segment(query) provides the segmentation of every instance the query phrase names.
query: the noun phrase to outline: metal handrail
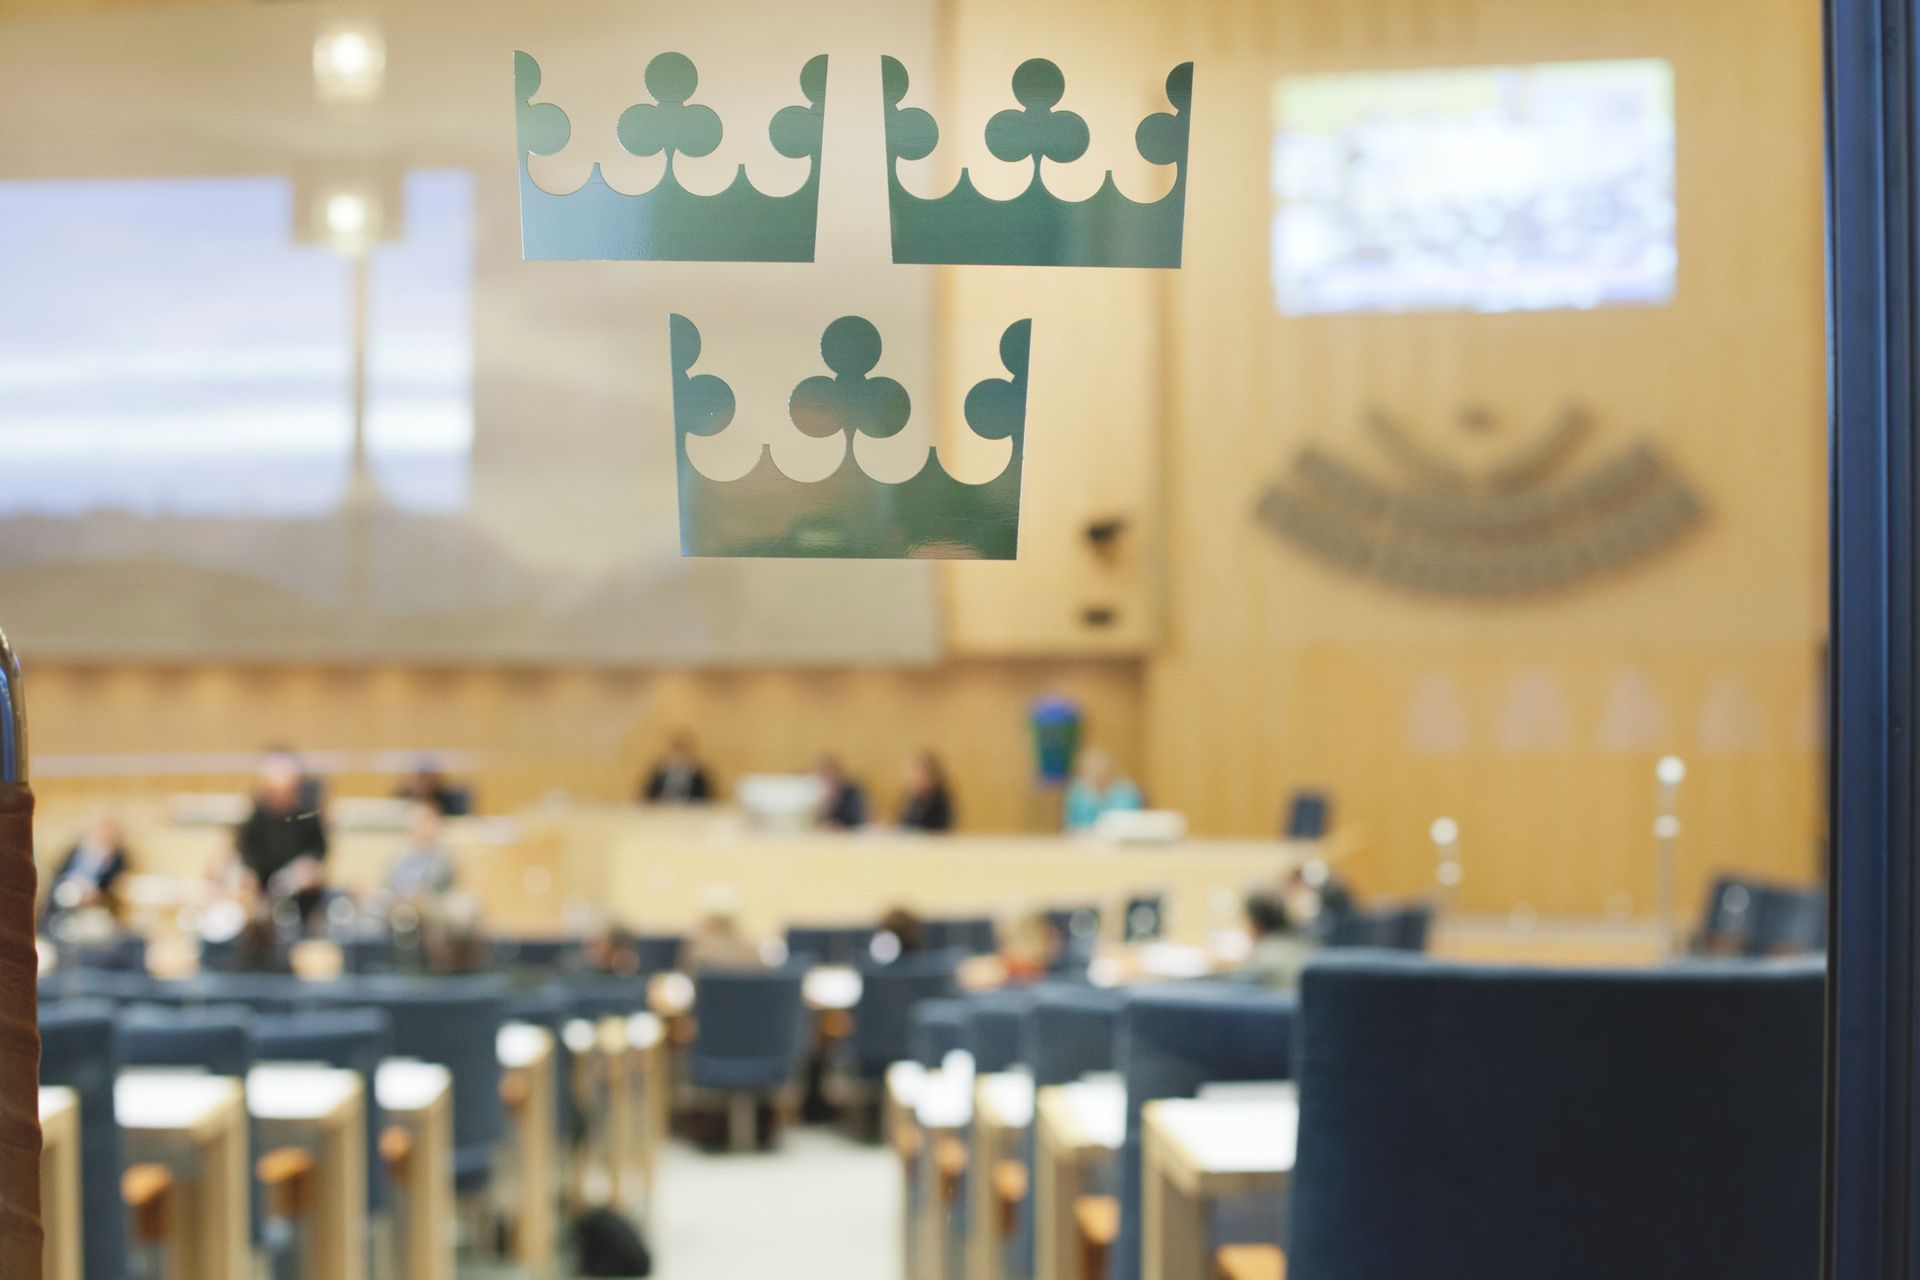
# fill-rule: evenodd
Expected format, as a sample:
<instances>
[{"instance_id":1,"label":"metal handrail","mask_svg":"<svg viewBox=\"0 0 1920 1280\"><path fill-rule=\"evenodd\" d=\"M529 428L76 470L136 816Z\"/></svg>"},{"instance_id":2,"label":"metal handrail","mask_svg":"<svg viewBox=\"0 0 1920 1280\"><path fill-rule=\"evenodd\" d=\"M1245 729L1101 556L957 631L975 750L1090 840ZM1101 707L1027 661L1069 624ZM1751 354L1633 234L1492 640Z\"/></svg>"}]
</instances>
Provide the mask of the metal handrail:
<instances>
[{"instance_id":1,"label":"metal handrail","mask_svg":"<svg viewBox=\"0 0 1920 1280\"><path fill-rule=\"evenodd\" d=\"M24 695L17 655L4 633L0 631L0 783L24 783L28 780L27 729Z\"/></svg>"}]
</instances>

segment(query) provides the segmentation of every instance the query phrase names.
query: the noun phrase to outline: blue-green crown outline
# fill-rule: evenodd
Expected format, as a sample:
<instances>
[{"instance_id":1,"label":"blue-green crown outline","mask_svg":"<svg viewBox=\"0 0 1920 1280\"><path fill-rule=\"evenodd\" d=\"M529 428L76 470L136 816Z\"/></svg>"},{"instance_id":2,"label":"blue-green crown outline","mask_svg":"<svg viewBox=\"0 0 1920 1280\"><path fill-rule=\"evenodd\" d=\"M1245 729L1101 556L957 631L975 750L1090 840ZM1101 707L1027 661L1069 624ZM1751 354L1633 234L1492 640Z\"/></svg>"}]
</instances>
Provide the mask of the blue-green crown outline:
<instances>
[{"instance_id":1,"label":"blue-green crown outline","mask_svg":"<svg viewBox=\"0 0 1920 1280\"><path fill-rule=\"evenodd\" d=\"M1032 160L1034 174L1021 194L1002 201L982 194L964 167L951 193L924 199L907 190L898 178L899 163L926 158L938 143L939 127L927 110L902 105L910 83L901 61L882 56L884 128L894 263L932 264L1178 268L1182 261L1193 64L1181 63L1167 77L1164 90L1173 111L1151 114L1136 128L1135 147L1150 164L1175 166L1175 180L1167 194L1156 202L1135 202L1118 189L1111 169L1094 195L1078 201L1060 199L1047 190L1041 176L1041 159L1069 162L1085 154L1089 139L1086 122L1074 112L1054 109L1065 94L1065 80L1056 63L1036 57L1019 65L1010 83L1020 108L997 112L986 128L988 148L1001 161Z\"/></svg>"},{"instance_id":2,"label":"blue-green crown outline","mask_svg":"<svg viewBox=\"0 0 1920 1280\"><path fill-rule=\"evenodd\" d=\"M846 453L834 473L816 483L793 480L778 468L766 444L747 474L730 482L710 479L695 468L687 451L688 436L715 436L732 424L736 405L731 387L715 374L691 372L701 355L701 332L687 316L670 316L673 406L683 555L796 558L963 559L1016 559L1032 321L1016 320L1002 334L998 352L1008 378L987 378L972 386L964 401L964 420L983 439L1010 439L1011 454L1000 474L980 485L957 480L946 470L932 445L920 470L903 482L875 481L859 466L851 440L857 434L887 439L906 425L912 410L906 391L893 378L872 375L880 363L881 341L876 327L860 316L844 316L826 326L820 352L830 374L803 379L788 401L789 418L796 429L820 439L837 433L849 438Z\"/></svg>"},{"instance_id":3,"label":"blue-green crown outline","mask_svg":"<svg viewBox=\"0 0 1920 1280\"><path fill-rule=\"evenodd\" d=\"M543 78L537 59L516 51L515 69L523 257L528 260L637 260L810 262L814 260L828 60L824 53L807 60L798 77L804 104L782 108L769 123L768 136L781 155L810 161L806 181L788 196L768 196L754 188L742 164L726 189L710 197L693 194L680 185L675 172L675 155L709 155L720 143L723 125L709 106L690 102L699 82L693 62L680 53L661 53L648 63L643 79L654 101L635 105L622 114L617 132L623 149L640 156L666 153L665 170L653 188L638 195L621 194L608 185L597 162L583 186L565 195L549 192L534 182L527 163L531 155L553 155L567 145L573 125L563 109L552 103L533 103Z\"/></svg>"}]
</instances>

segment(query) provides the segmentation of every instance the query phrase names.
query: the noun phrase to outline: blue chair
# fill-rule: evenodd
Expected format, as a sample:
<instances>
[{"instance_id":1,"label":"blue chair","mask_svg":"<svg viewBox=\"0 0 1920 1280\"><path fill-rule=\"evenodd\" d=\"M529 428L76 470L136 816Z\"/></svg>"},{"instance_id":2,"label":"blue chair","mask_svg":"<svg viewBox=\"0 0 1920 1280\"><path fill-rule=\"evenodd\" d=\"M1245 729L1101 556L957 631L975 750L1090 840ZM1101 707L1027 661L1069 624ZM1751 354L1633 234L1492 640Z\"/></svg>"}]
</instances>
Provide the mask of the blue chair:
<instances>
[{"instance_id":1,"label":"blue chair","mask_svg":"<svg viewBox=\"0 0 1920 1280\"><path fill-rule=\"evenodd\" d=\"M857 1080L874 1081L881 1078L890 1064L912 1057L911 1013L921 1002L953 995L957 989L956 973L961 959L960 953L943 951L908 954L887 965L861 965L862 993L853 1014L853 1027L842 1059Z\"/></svg>"},{"instance_id":2,"label":"blue chair","mask_svg":"<svg viewBox=\"0 0 1920 1280\"><path fill-rule=\"evenodd\" d=\"M74 1090L79 1099L80 1173L82 1208L82 1269L86 1280L127 1280L128 1264L126 1212L122 1200L122 1178L125 1168L120 1131L115 1114L114 1085L120 1066L114 1006L75 999L41 1007L38 1019L41 1047L39 1082L45 1086L63 1086Z\"/></svg>"},{"instance_id":3,"label":"blue chair","mask_svg":"<svg viewBox=\"0 0 1920 1280\"><path fill-rule=\"evenodd\" d=\"M1425 951L1430 937L1433 910L1430 904L1416 903L1403 906L1372 910L1355 910L1342 914L1334 923L1326 940L1327 947L1385 950Z\"/></svg>"},{"instance_id":4,"label":"blue chair","mask_svg":"<svg viewBox=\"0 0 1920 1280\"><path fill-rule=\"evenodd\" d=\"M980 1073L1006 1072L1024 1063L1026 1023L1035 998L1030 988L1010 988L971 995L965 999L962 1045L973 1057L976 1071Z\"/></svg>"},{"instance_id":5,"label":"blue chair","mask_svg":"<svg viewBox=\"0 0 1920 1280\"><path fill-rule=\"evenodd\" d=\"M1048 967L1055 972L1066 972L1086 969L1093 957L1098 945L1102 913L1096 904L1075 907L1053 908L1044 913L1048 926L1058 939L1059 945Z\"/></svg>"},{"instance_id":6,"label":"blue chair","mask_svg":"<svg viewBox=\"0 0 1920 1280\"><path fill-rule=\"evenodd\" d=\"M119 1004L152 999L157 983L146 974L92 969L60 969L39 978L37 986L39 1000L44 1004L68 1000L79 1000Z\"/></svg>"},{"instance_id":7,"label":"blue chair","mask_svg":"<svg viewBox=\"0 0 1920 1280\"><path fill-rule=\"evenodd\" d=\"M1141 1118L1145 1105L1153 1100L1193 1096L1206 1083L1292 1079L1296 1001L1289 996L1235 984L1198 982L1146 987L1130 993L1122 1010L1118 1054L1127 1094L1127 1132L1121 1155L1120 1223L1110 1262L1113 1280L1137 1280L1141 1273L1141 1192L1142 1170ZM1260 1238L1282 1228L1280 1215L1265 1216L1265 1205L1252 1206L1254 1223L1217 1224L1227 1234Z\"/></svg>"},{"instance_id":8,"label":"blue chair","mask_svg":"<svg viewBox=\"0 0 1920 1280\"><path fill-rule=\"evenodd\" d=\"M1156 940L1163 935L1166 903L1164 894L1141 894L1128 899L1123 920L1123 939L1130 943Z\"/></svg>"},{"instance_id":9,"label":"blue chair","mask_svg":"<svg viewBox=\"0 0 1920 1280\"><path fill-rule=\"evenodd\" d=\"M1046 983L1033 988L1023 1026L1021 1058L1039 1088L1075 1082L1090 1074L1113 1071L1116 1064L1116 1042L1124 996L1115 990L1070 983ZM1037 1240L1032 1211L1021 1212L1009 1250L1013 1262L1008 1274L1019 1276L1033 1275ZM1028 1168L1028 1187L1035 1187L1036 1134L1030 1125L1022 1148Z\"/></svg>"},{"instance_id":10,"label":"blue chair","mask_svg":"<svg viewBox=\"0 0 1920 1280\"><path fill-rule=\"evenodd\" d=\"M521 937L498 937L494 943L495 962L500 968L545 971L563 969L578 960L584 952L583 941L574 937Z\"/></svg>"},{"instance_id":11,"label":"blue chair","mask_svg":"<svg viewBox=\"0 0 1920 1280\"><path fill-rule=\"evenodd\" d=\"M1827 926L1828 914L1826 893L1819 889L1803 890L1779 889L1762 899L1761 910L1750 941L1749 953L1758 956L1824 954L1827 944Z\"/></svg>"},{"instance_id":12,"label":"blue chair","mask_svg":"<svg viewBox=\"0 0 1920 1280\"><path fill-rule=\"evenodd\" d=\"M361 1077L366 1125L366 1178L370 1213L384 1212L392 1198L385 1162L379 1157L379 1140L383 1127L375 1083L379 1064L393 1052L393 1028L388 1014L374 1009L341 1009L255 1018L252 1029L257 1057L261 1061L317 1062L336 1069L353 1071Z\"/></svg>"},{"instance_id":13,"label":"blue chair","mask_svg":"<svg viewBox=\"0 0 1920 1280\"><path fill-rule=\"evenodd\" d=\"M328 997L336 1002L382 1010L392 1022L394 1055L446 1066L453 1082L455 1188L461 1195L483 1190L491 1180L495 1148L505 1133L505 1117L500 1092L501 1069L497 1049L498 1032L505 1019L508 995L505 983L492 977L458 977L432 978L367 977L329 984Z\"/></svg>"},{"instance_id":14,"label":"blue chair","mask_svg":"<svg viewBox=\"0 0 1920 1280\"><path fill-rule=\"evenodd\" d=\"M343 972L357 975L393 973L399 969L401 962L399 949L393 936L385 931L375 932L358 932L334 940L341 949Z\"/></svg>"},{"instance_id":15,"label":"blue chair","mask_svg":"<svg viewBox=\"0 0 1920 1280\"><path fill-rule=\"evenodd\" d=\"M1820 1270L1824 968L1818 962L1690 963L1654 971L1566 971L1483 968L1354 955L1327 958L1307 970L1302 989L1301 1126L1292 1189L1290 1280L1497 1280L1740 1277L1744 1280L1803 1280Z\"/></svg>"},{"instance_id":16,"label":"blue chair","mask_svg":"<svg viewBox=\"0 0 1920 1280\"><path fill-rule=\"evenodd\" d=\"M804 971L798 965L770 971L711 971L695 977L696 1032L688 1057L688 1078L694 1086L728 1096L731 1144L737 1151L754 1145L758 1103L795 1086L810 1046L809 1021L802 990Z\"/></svg>"},{"instance_id":17,"label":"blue chair","mask_svg":"<svg viewBox=\"0 0 1920 1280\"><path fill-rule=\"evenodd\" d=\"M930 918L923 922L924 945L929 950L959 950L968 954L982 955L994 953L998 947L997 928L992 916Z\"/></svg>"},{"instance_id":18,"label":"blue chair","mask_svg":"<svg viewBox=\"0 0 1920 1280\"><path fill-rule=\"evenodd\" d=\"M642 975L580 974L557 981L552 989L558 992L572 1018L582 1018L595 1021L607 1017L624 1018L649 1010L648 978Z\"/></svg>"},{"instance_id":19,"label":"blue chair","mask_svg":"<svg viewBox=\"0 0 1920 1280\"><path fill-rule=\"evenodd\" d=\"M285 1014L323 1005L325 984L308 983L289 975L237 973L202 973L182 980L154 983L148 998L152 1002L180 1007L213 1006L240 1006L259 1013Z\"/></svg>"},{"instance_id":20,"label":"blue chair","mask_svg":"<svg viewBox=\"0 0 1920 1280\"><path fill-rule=\"evenodd\" d=\"M125 1006L119 1014L119 1043L123 1067L192 1068L214 1075L244 1079L256 1060L251 1014L243 1008L222 1006L176 1008L147 1004Z\"/></svg>"},{"instance_id":21,"label":"blue chair","mask_svg":"<svg viewBox=\"0 0 1920 1280\"><path fill-rule=\"evenodd\" d=\"M878 930L871 926L790 926L786 932L786 943L790 959L809 955L818 964L855 965L867 958Z\"/></svg>"},{"instance_id":22,"label":"blue chair","mask_svg":"<svg viewBox=\"0 0 1920 1280\"><path fill-rule=\"evenodd\" d=\"M634 936L633 945L641 972L649 974L674 971L678 968L685 937L676 934L644 935Z\"/></svg>"},{"instance_id":23,"label":"blue chair","mask_svg":"<svg viewBox=\"0 0 1920 1280\"><path fill-rule=\"evenodd\" d=\"M911 1010L909 1022L909 1059L931 1069L941 1065L949 1053L965 1048L965 1033L967 1018L967 1006L964 998L946 997L921 1001Z\"/></svg>"},{"instance_id":24,"label":"blue chair","mask_svg":"<svg viewBox=\"0 0 1920 1280\"><path fill-rule=\"evenodd\" d=\"M147 942L141 935L127 934L99 943L55 943L55 951L59 966L64 969L88 969L112 972L145 974Z\"/></svg>"},{"instance_id":25,"label":"blue chair","mask_svg":"<svg viewBox=\"0 0 1920 1280\"><path fill-rule=\"evenodd\" d=\"M1284 830L1287 838L1299 840L1321 839L1327 833L1331 810L1331 801L1325 793L1313 790L1300 790L1291 798Z\"/></svg>"}]
</instances>

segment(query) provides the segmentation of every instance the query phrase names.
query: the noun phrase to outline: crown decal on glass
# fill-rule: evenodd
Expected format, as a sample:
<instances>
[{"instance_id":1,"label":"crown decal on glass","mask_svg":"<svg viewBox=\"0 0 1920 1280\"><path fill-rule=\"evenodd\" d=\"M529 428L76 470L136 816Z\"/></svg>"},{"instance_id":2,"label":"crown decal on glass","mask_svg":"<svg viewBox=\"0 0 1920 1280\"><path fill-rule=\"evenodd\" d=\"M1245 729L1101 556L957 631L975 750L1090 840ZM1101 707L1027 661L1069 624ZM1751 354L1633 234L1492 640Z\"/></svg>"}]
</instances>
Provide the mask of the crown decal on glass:
<instances>
[{"instance_id":1,"label":"crown decal on glass","mask_svg":"<svg viewBox=\"0 0 1920 1280\"><path fill-rule=\"evenodd\" d=\"M1095 195L1078 201L1060 199L1047 190L1041 174L1041 160L1068 163L1086 154L1091 136L1084 118L1057 107L1065 95L1065 78L1055 63L1042 59L1026 60L1012 75L1012 94L1021 106L994 114L986 128L986 145L997 159L1008 162L1032 161L1030 184L1019 195L1003 201L981 194L964 168L952 192L929 200L908 192L898 179L899 162L925 159L939 141L939 126L926 110L901 105L910 86L906 69L897 59L882 58L888 179L894 263L1179 268L1182 256L1193 67L1189 61L1174 68L1164 86L1172 111L1149 115L1136 129L1135 147L1150 164L1175 167L1173 188L1159 201L1144 203L1127 198L1117 187L1111 169Z\"/></svg>"},{"instance_id":2,"label":"crown decal on glass","mask_svg":"<svg viewBox=\"0 0 1920 1280\"><path fill-rule=\"evenodd\" d=\"M793 390L787 409L793 427L813 438L841 435L848 440L845 457L833 474L818 482L795 481L778 469L767 445L748 474L733 481L713 481L694 468L687 449L688 436L713 437L731 425L736 407L732 388L717 375L691 372L701 355L701 334L692 321L676 313L669 322L683 555L698 556L1015 559L1017 551L1031 321L1016 321L1003 332L999 357L1010 377L981 380L964 397L964 418L976 436L1012 442L1010 458L999 476L979 485L956 480L943 466L934 447L915 475L899 484L872 479L860 468L851 442L859 435L882 439L896 435L911 420L910 396L897 380L873 372L881 365L882 341L876 326L856 315L829 323L821 339L821 355L830 374L808 377Z\"/></svg>"},{"instance_id":3,"label":"crown decal on glass","mask_svg":"<svg viewBox=\"0 0 1920 1280\"><path fill-rule=\"evenodd\" d=\"M699 85L696 67L685 55L664 52L650 61L642 78L653 101L632 106L618 119L617 136L622 148L636 156L666 155L664 172L652 189L633 196L612 189L597 163L587 181L574 192L559 194L542 189L530 175L528 157L554 155L566 146L573 130L569 117L557 104L533 102L543 78L537 60L523 52L514 55L524 258L531 260L647 260L811 262L814 256L828 59L824 54L808 60L799 74L799 91L806 103L780 109L769 124L768 137L780 155L809 161L808 177L794 193L782 196L764 195L751 184L743 164L725 190L707 197L683 188L675 172L676 156L702 157L713 153L722 139L722 120L711 107L690 101Z\"/></svg>"}]
</instances>

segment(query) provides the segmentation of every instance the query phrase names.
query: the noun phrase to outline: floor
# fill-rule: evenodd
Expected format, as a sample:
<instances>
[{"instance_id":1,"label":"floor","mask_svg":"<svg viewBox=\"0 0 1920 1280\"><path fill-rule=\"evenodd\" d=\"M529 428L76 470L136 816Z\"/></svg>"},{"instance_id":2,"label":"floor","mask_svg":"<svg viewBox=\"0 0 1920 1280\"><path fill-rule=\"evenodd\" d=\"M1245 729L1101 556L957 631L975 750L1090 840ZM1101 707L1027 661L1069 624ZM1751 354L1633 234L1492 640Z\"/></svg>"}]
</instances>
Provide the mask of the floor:
<instances>
[{"instance_id":1,"label":"floor","mask_svg":"<svg viewBox=\"0 0 1920 1280\"><path fill-rule=\"evenodd\" d=\"M728 1280L778 1276L783 1280L899 1280L900 1171L896 1158L885 1145L859 1145L828 1129L801 1128L789 1131L777 1152L748 1155L706 1155L678 1142L663 1155L652 1241L657 1261L656 1280Z\"/></svg>"}]
</instances>

